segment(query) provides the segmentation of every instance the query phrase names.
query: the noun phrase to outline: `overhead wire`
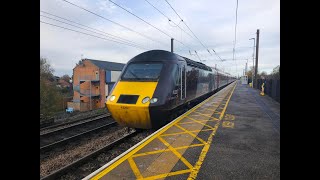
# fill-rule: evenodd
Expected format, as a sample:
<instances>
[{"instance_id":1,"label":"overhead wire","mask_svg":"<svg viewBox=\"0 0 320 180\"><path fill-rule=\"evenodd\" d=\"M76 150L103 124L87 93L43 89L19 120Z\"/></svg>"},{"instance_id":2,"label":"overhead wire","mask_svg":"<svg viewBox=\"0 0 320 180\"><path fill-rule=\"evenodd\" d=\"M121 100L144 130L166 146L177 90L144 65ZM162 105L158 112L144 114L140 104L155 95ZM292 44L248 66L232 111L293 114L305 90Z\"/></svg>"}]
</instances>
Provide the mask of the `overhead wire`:
<instances>
[{"instance_id":1,"label":"overhead wire","mask_svg":"<svg viewBox=\"0 0 320 180\"><path fill-rule=\"evenodd\" d=\"M111 34L97 29L84 25L68 19L62 17L57 15L55 15L51 13L49 13L45 11L40 10L40 12L44 13L57 18L62 19L69 22L85 27L92 30L106 34L107 35L112 37L109 38L117 39L117 38L122 41L125 41L129 43L135 44L140 46L144 46L143 45L132 41L126 39L118 36L114 35Z\"/></svg>"},{"instance_id":2,"label":"overhead wire","mask_svg":"<svg viewBox=\"0 0 320 180\"><path fill-rule=\"evenodd\" d=\"M76 4L66 0L61 0L72 5L76 7L92 14L101 18L110 22L128 30L134 32L139 35L144 37L152 41L159 43L163 45L167 45L162 42L155 40L147 36L132 29L121 24L109 19L94 12L80 6Z\"/></svg>"},{"instance_id":3,"label":"overhead wire","mask_svg":"<svg viewBox=\"0 0 320 180\"><path fill-rule=\"evenodd\" d=\"M111 38L115 41L124 43L136 46L136 47L140 47L144 49L148 49L147 48L140 45L138 45L134 43L127 42L123 40L120 39L120 40L106 35L101 33L100 33L90 30L74 25L73 25L69 23L64 22L57 19L51 18L47 16L43 15L39 15L42 17L46 17L45 18L49 19L62 23L67 24L67 25L75 27L81 29L91 32L98 34L99 34L106 37Z\"/></svg>"},{"instance_id":4,"label":"overhead wire","mask_svg":"<svg viewBox=\"0 0 320 180\"><path fill-rule=\"evenodd\" d=\"M122 9L134 16L147 24L156 29L170 38L173 38L173 37L167 33L153 25L142 18L131 12L127 10L127 9L116 3L111 0L109 0L109 1L117 6ZM176 41L185 46L189 48L191 48L185 44L177 39L178 38L174 38L176 40L174 41Z\"/></svg>"},{"instance_id":5,"label":"overhead wire","mask_svg":"<svg viewBox=\"0 0 320 180\"><path fill-rule=\"evenodd\" d=\"M98 36L83 32L75 30L61 26L53 24L43 21L40 20L40 22L45 24L57 27L63 29L75 32L82 34L83 34L94 37L105 40L112 41L117 43L122 44L129 46L134 47L141 49L144 49L142 48L137 46L124 43L117 41L113 41L115 40L103 38ZM146 50L145 48L144 50Z\"/></svg>"},{"instance_id":6,"label":"overhead wire","mask_svg":"<svg viewBox=\"0 0 320 180\"><path fill-rule=\"evenodd\" d=\"M144 0L155 9L161 14L168 19L168 21L173 23L177 26L175 27L178 27L184 32L192 38L194 38L192 36L179 26L180 23L184 21L180 20L179 23L179 24L177 24L173 21L166 15L157 8L147 0Z\"/></svg>"},{"instance_id":7,"label":"overhead wire","mask_svg":"<svg viewBox=\"0 0 320 180\"><path fill-rule=\"evenodd\" d=\"M212 55L208 47L204 45L201 41L195 34L191 29L185 22L177 12L167 0L165 0L167 3L175 13L181 20L190 31L194 36L200 43L209 53L211 55ZM222 59L214 50L215 54L215 56L216 54L221 61Z\"/></svg>"}]
</instances>

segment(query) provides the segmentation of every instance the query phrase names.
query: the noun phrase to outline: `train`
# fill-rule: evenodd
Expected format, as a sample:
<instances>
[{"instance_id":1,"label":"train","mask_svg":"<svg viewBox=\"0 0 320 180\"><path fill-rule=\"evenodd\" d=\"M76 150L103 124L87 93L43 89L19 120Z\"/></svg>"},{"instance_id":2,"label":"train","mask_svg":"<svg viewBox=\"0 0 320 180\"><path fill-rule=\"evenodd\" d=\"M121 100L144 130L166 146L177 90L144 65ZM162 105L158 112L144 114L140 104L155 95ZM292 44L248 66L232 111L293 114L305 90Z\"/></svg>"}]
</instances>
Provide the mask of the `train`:
<instances>
[{"instance_id":1,"label":"train","mask_svg":"<svg viewBox=\"0 0 320 180\"><path fill-rule=\"evenodd\" d=\"M178 112L184 112L193 105L207 98L220 89L236 80L236 78L227 73L219 71L204 64L165 50L150 50L137 55L127 62L118 79L107 98L106 105L113 118L118 124L132 128L139 129L156 129L161 127L169 122L177 116Z\"/></svg>"}]
</instances>

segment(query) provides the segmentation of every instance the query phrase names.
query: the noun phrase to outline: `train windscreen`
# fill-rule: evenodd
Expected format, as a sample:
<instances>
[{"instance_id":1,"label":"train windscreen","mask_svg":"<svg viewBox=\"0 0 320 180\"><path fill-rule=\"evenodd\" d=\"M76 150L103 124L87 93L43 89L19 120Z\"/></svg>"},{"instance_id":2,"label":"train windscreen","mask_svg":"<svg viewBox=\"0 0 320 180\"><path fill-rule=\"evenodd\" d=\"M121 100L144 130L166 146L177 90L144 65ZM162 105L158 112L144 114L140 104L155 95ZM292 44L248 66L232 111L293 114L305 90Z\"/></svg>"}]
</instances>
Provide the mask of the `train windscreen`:
<instances>
[{"instance_id":1,"label":"train windscreen","mask_svg":"<svg viewBox=\"0 0 320 180\"><path fill-rule=\"evenodd\" d=\"M151 81L157 81L159 78L160 74L163 64L159 63L132 63L128 65L124 73L121 78L121 80L127 80L134 81L132 80Z\"/></svg>"}]
</instances>

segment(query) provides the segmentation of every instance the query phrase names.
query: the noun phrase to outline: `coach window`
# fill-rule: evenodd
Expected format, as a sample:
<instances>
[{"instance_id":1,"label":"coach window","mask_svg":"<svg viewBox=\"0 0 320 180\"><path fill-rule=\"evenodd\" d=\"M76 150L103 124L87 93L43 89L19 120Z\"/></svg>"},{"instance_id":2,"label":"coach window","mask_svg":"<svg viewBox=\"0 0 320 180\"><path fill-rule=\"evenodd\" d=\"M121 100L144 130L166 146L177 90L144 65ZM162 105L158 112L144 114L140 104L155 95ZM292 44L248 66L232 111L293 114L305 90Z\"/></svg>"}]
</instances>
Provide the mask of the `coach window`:
<instances>
[{"instance_id":1,"label":"coach window","mask_svg":"<svg viewBox=\"0 0 320 180\"><path fill-rule=\"evenodd\" d=\"M180 86L181 82L181 68L177 65L175 65L175 86Z\"/></svg>"}]
</instances>

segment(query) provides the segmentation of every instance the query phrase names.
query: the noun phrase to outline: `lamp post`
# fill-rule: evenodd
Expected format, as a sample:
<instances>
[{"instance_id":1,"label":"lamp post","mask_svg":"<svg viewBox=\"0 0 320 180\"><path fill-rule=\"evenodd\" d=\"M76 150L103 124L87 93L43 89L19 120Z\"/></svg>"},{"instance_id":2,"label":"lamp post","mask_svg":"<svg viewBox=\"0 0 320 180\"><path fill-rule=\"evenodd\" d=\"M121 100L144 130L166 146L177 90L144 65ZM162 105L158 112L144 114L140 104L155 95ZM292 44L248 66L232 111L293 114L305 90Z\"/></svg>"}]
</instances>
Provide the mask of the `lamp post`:
<instances>
[{"instance_id":1,"label":"lamp post","mask_svg":"<svg viewBox=\"0 0 320 180\"><path fill-rule=\"evenodd\" d=\"M253 60L253 64L252 77L252 87L255 87L253 86L254 78L254 49L255 51L254 47L255 49L255 38L251 38L248 40L254 40L253 42L254 42L253 48L253 52L252 56Z\"/></svg>"},{"instance_id":2,"label":"lamp post","mask_svg":"<svg viewBox=\"0 0 320 180\"><path fill-rule=\"evenodd\" d=\"M246 61L245 72L245 76L247 74L247 70L248 60L247 58Z\"/></svg>"}]
</instances>

